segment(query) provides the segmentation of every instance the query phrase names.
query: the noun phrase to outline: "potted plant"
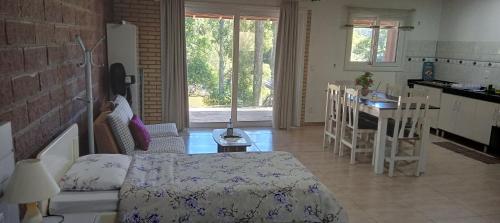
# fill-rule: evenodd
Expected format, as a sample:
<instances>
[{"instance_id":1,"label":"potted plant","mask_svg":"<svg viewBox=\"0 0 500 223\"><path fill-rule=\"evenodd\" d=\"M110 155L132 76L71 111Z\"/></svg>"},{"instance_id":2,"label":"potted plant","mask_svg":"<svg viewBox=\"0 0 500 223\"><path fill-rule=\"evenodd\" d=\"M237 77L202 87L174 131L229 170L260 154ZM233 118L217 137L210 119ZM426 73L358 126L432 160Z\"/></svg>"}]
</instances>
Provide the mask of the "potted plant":
<instances>
[{"instance_id":1,"label":"potted plant","mask_svg":"<svg viewBox=\"0 0 500 223\"><path fill-rule=\"evenodd\" d=\"M362 86L361 93L363 96L367 96L369 92L369 86L370 88L373 84L373 78L372 80L373 73L369 72L365 72L364 74L355 79L356 85Z\"/></svg>"}]
</instances>

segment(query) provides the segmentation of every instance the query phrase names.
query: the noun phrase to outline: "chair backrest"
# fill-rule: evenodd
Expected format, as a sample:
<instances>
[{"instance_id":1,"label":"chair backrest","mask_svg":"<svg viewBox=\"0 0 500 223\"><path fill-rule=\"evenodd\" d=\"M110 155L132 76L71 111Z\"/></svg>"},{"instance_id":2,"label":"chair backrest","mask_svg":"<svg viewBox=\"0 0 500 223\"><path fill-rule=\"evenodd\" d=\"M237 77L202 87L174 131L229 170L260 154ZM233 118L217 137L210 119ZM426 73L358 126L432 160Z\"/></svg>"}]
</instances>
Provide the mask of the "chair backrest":
<instances>
[{"instance_id":1,"label":"chair backrest","mask_svg":"<svg viewBox=\"0 0 500 223\"><path fill-rule=\"evenodd\" d=\"M398 107L396 111L394 119L395 121L393 136L401 139L404 138L416 138L416 133L420 136L422 135L421 131L423 125L426 120L426 116L428 111L429 105L429 96L421 97L401 97L400 95L398 102Z\"/></svg>"},{"instance_id":2,"label":"chair backrest","mask_svg":"<svg viewBox=\"0 0 500 223\"><path fill-rule=\"evenodd\" d=\"M333 84L329 83L328 86L327 90L326 111L327 120L329 119L331 120L340 121L340 110L341 98L342 86L335 84Z\"/></svg>"},{"instance_id":3,"label":"chair backrest","mask_svg":"<svg viewBox=\"0 0 500 223\"><path fill-rule=\"evenodd\" d=\"M344 92L343 105L342 121L347 125L352 128L357 128L358 124L359 109L360 99L360 92L359 88L346 88Z\"/></svg>"},{"instance_id":4,"label":"chair backrest","mask_svg":"<svg viewBox=\"0 0 500 223\"><path fill-rule=\"evenodd\" d=\"M386 85L385 93L388 95L396 97L403 96L404 88L405 87L389 84Z\"/></svg>"}]
</instances>

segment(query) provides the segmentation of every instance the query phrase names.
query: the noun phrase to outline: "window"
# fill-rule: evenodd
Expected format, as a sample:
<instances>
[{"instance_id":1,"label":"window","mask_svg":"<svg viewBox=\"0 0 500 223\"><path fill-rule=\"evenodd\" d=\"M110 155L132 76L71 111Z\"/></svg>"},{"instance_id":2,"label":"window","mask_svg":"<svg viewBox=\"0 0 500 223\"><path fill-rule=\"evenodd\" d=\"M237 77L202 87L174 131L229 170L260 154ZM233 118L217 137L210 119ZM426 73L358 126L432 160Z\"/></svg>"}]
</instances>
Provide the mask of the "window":
<instances>
[{"instance_id":1,"label":"window","mask_svg":"<svg viewBox=\"0 0 500 223\"><path fill-rule=\"evenodd\" d=\"M345 62L345 70L352 70L387 71L397 71L401 69L401 63L404 45L404 30L414 28L406 25L408 14L408 10L382 10L378 9L374 11L367 9L351 9L348 27L348 33Z\"/></svg>"}]
</instances>

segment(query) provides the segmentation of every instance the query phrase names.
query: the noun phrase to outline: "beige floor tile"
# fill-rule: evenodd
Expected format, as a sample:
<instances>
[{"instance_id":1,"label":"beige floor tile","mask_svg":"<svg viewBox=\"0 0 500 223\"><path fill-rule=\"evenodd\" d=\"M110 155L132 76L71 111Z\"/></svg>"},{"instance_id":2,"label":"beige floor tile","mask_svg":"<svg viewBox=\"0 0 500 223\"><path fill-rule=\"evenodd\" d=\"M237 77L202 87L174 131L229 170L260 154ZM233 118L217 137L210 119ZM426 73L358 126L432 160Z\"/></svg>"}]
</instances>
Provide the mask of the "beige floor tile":
<instances>
[{"instance_id":1,"label":"beige floor tile","mask_svg":"<svg viewBox=\"0 0 500 223\"><path fill-rule=\"evenodd\" d=\"M351 223L432 222L443 222L500 223L500 164L494 165L488 165L431 144L428 150L428 160L426 173L419 177L413 177L414 165L402 166L397 167L397 177L387 177L387 172L383 175L374 175L369 155L360 160L354 165L349 164L349 154L341 158L330 149L323 149L322 144L323 137L322 133L323 127L311 127L295 128L287 131L264 128L253 128L245 129L256 144L251 147L251 151L286 151L292 153L332 191L347 211ZM213 141L210 129L195 129L183 135L190 153L212 153L217 151L216 145ZM447 141L435 136L431 136L432 141Z\"/></svg>"}]
</instances>

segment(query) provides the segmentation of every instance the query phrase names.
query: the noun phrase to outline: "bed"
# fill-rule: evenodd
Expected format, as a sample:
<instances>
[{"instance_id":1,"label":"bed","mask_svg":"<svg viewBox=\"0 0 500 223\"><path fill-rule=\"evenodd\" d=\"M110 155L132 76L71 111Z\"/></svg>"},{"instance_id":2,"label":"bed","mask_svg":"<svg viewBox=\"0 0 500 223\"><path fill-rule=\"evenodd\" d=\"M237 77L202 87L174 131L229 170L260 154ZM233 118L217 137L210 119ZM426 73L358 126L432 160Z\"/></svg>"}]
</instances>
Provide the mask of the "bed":
<instances>
[{"instance_id":1,"label":"bed","mask_svg":"<svg viewBox=\"0 0 500 223\"><path fill-rule=\"evenodd\" d=\"M112 196L107 199L94 199L86 195L70 193L60 194L49 202L51 209L66 202L75 208L57 209L64 214L75 214L66 212L82 210L77 205L93 205L97 202L107 207L116 208L119 222L293 222L347 222L346 212L327 188L295 158L288 152L267 152L265 153L229 153L192 155L163 153L157 154L137 154L133 158L121 189L115 197L117 206L109 205L114 201ZM78 129L73 125L38 155L56 180L60 179L78 157ZM95 215L95 209L85 210ZM63 202L56 205L52 202Z\"/></svg>"}]
</instances>

